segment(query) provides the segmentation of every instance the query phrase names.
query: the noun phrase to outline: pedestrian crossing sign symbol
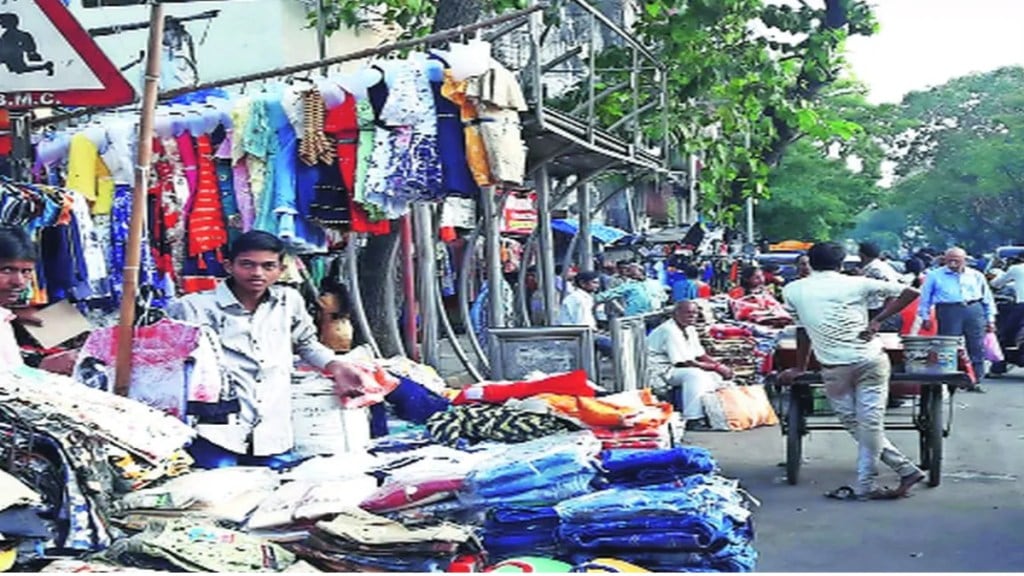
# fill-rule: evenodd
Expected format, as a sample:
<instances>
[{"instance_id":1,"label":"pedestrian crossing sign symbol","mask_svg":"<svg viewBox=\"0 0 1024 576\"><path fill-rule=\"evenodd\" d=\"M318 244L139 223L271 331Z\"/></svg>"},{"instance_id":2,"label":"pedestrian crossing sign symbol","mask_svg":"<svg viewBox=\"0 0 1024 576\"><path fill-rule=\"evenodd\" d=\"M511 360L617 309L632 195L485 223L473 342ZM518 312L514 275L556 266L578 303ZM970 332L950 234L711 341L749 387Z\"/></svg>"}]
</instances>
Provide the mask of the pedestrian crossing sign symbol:
<instances>
[{"instance_id":1,"label":"pedestrian crossing sign symbol","mask_svg":"<svg viewBox=\"0 0 1024 576\"><path fill-rule=\"evenodd\" d=\"M0 108L14 109L61 106L115 106L132 102L136 96L134 90L111 61L78 22L61 0L0 0Z\"/></svg>"}]
</instances>

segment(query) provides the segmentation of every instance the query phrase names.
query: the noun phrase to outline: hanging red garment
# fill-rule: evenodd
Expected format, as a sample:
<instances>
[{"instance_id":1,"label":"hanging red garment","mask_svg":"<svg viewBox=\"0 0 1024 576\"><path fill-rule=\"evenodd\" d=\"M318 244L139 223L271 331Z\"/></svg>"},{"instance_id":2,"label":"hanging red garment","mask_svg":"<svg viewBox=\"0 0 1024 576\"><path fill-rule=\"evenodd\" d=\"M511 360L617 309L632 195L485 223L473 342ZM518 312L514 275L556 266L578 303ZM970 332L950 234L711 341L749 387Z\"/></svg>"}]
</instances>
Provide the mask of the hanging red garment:
<instances>
[{"instance_id":1,"label":"hanging red garment","mask_svg":"<svg viewBox=\"0 0 1024 576\"><path fill-rule=\"evenodd\" d=\"M213 149L209 136L204 134L197 138L197 148L198 156L197 163L198 171L197 184L188 215L188 244L190 256L197 257L209 252L216 252L219 261L221 257L221 250L227 243L226 226L223 217L223 209L213 156ZM205 260L199 257L199 268L205 268Z\"/></svg>"},{"instance_id":2,"label":"hanging red garment","mask_svg":"<svg viewBox=\"0 0 1024 576\"><path fill-rule=\"evenodd\" d=\"M156 267L159 272L174 277L175 272L171 246L172 240L169 233L179 225L180 213L169 209L169 199L174 197L173 181L173 167L167 159L165 150L159 138L153 138L153 173L148 191L150 203L149 233Z\"/></svg>"},{"instance_id":3,"label":"hanging red garment","mask_svg":"<svg viewBox=\"0 0 1024 576\"><path fill-rule=\"evenodd\" d=\"M375 235L385 235L390 233L390 224L388 220L372 221L364 208L354 199L360 130L358 120L355 97L347 93L344 101L338 106L329 110L325 119L325 132L334 136L337 140L336 146L338 167L341 174L343 183L348 193L350 224L350 231L358 233L367 233Z\"/></svg>"}]
</instances>

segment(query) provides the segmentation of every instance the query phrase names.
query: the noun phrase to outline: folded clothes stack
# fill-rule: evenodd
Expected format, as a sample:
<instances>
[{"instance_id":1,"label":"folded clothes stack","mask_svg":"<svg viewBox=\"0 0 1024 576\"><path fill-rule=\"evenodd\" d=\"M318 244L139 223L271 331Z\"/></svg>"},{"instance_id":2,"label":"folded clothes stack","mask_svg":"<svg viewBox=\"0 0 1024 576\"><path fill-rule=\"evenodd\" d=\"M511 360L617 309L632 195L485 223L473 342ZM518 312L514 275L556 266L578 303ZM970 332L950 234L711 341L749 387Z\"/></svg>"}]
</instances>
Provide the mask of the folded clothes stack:
<instances>
[{"instance_id":1,"label":"folded clothes stack","mask_svg":"<svg viewBox=\"0 0 1024 576\"><path fill-rule=\"evenodd\" d=\"M708 474L717 470L717 464L710 452L703 448L692 446L687 446L669 449L651 450L625 450L605 451L601 453L602 478L612 487L635 487L673 482L697 474Z\"/></svg>"},{"instance_id":2,"label":"folded clothes stack","mask_svg":"<svg viewBox=\"0 0 1024 576\"><path fill-rule=\"evenodd\" d=\"M488 553L488 559L492 562L506 559L528 551L532 554L551 557L557 553L557 543L556 536L559 520L554 508L547 506L498 506L488 511L482 530L484 546Z\"/></svg>"},{"instance_id":3,"label":"folded clothes stack","mask_svg":"<svg viewBox=\"0 0 1024 576\"><path fill-rule=\"evenodd\" d=\"M104 554L106 558L121 565L156 570L196 572L282 572L296 562L295 556L280 546L260 538L232 530L217 527L199 519L175 518L150 521L143 531L129 538L117 540Z\"/></svg>"},{"instance_id":4,"label":"folded clothes stack","mask_svg":"<svg viewBox=\"0 0 1024 576\"><path fill-rule=\"evenodd\" d=\"M36 487L42 499L40 505L53 533L58 535L45 547L85 551L102 549L111 542L110 514L113 502L123 495L159 480L185 473L192 462L182 448L193 437L193 431L182 422L135 401L80 385L69 378L24 367L18 371L5 373L0 385L0 460L13 463L9 471L26 484Z\"/></svg>"},{"instance_id":5,"label":"folded clothes stack","mask_svg":"<svg viewBox=\"0 0 1024 576\"><path fill-rule=\"evenodd\" d=\"M733 481L707 475L694 475L676 483L636 488L613 488L564 501L554 507L560 521L557 535L562 551L578 563L589 557L612 556L647 568L679 572L698 570L752 571L756 560L756 553L751 546L753 531L745 499Z\"/></svg>"},{"instance_id":6,"label":"folded clothes stack","mask_svg":"<svg viewBox=\"0 0 1024 576\"><path fill-rule=\"evenodd\" d=\"M600 442L589 430L574 433L550 435L537 440L494 450L494 457L486 460L474 468L466 478L465 485L458 495L462 502L482 512L499 505L551 505L565 499L589 492L596 473L596 457L600 449Z\"/></svg>"},{"instance_id":7,"label":"folded clothes stack","mask_svg":"<svg viewBox=\"0 0 1024 576\"><path fill-rule=\"evenodd\" d=\"M332 520L318 522L305 541L287 546L301 557L321 569L333 571L378 571L433 572L446 570L456 557L480 554L481 546L472 529L450 523L438 523L421 526L406 525L359 509L353 509L339 514Z\"/></svg>"}]
</instances>

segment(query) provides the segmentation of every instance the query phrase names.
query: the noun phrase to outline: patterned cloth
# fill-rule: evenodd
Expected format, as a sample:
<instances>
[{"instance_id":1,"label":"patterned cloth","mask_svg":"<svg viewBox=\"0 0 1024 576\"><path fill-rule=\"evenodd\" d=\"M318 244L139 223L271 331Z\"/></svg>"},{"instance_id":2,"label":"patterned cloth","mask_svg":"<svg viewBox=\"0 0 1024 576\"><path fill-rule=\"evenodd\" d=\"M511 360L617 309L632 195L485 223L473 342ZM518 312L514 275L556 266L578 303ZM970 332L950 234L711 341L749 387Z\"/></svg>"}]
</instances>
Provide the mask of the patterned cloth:
<instances>
[{"instance_id":1,"label":"patterned cloth","mask_svg":"<svg viewBox=\"0 0 1024 576\"><path fill-rule=\"evenodd\" d=\"M500 442L515 443L524 442L557 433L578 430L578 427L556 416L524 412L503 406L483 405L457 406L448 411L435 414L427 420L426 426L432 437L438 442L452 446L456 446L463 442L475 443L488 440Z\"/></svg>"}]
</instances>

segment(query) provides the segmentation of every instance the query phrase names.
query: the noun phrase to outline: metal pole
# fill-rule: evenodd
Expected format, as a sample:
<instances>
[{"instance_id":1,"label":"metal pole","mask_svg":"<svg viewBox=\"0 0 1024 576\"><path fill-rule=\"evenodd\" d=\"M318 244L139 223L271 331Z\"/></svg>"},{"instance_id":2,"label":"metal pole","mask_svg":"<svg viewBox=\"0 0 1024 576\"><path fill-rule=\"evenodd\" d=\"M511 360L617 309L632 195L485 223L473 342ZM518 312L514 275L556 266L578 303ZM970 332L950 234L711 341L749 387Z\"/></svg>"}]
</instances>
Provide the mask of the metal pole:
<instances>
[{"instance_id":1,"label":"metal pole","mask_svg":"<svg viewBox=\"0 0 1024 576\"><path fill-rule=\"evenodd\" d=\"M580 245L579 246L580 255L579 260L580 270L589 272L594 270L593 253L593 243L591 229L591 215L592 209L591 205L592 191L591 185L589 183L577 189L579 211L578 232Z\"/></svg>"},{"instance_id":2,"label":"metal pole","mask_svg":"<svg viewBox=\"0 0 1024 576\"><path fill-rule=\"evenodd\" d=\"M347 279L352 305L360 331L373 351L376 357L381 357L380 348L376 341L366 315L359 283L357 241L359 236L355 233L349 233L345 250L346 257Z\"/></svg>"},{"instance_id":3,"label":"metal pole","mask_svg":"<svg viewBox=\"0 0 1024 576\"><path fill-rule=\"evenodd\" d=\"M412 360L420 361L420 352L417 340L417 300L415 262L415 249L411 216L406 214L399 220L402 267L402 284L404 300L404 311L403 333L407 353Z\"/></svg>"},{"instance_id":4,"label":"metal pole","mask_svg":"<svg viewBox=\"0 0 1024 576\"><path fill-rule=\"evenodd\" d=\"M749 194L746 200L746 242L753 247L754 244L754 236L753 197ZM749 130L745 134L745 147L749 154L750 151L751 143L751 136ZM752 195L752 191L747 193Z\"/></svg>"},{"instance_id":5,"label":"metal pole","mask_svg":"<svg viewBox=\"0 0 1024 576\"><path fill-rule=\"evenodd\" d=\"M27 181L31 180L32 152L31 134L32 130L32 111L9 113L12 142L11 159L11 177L17 181Z\"/></svg>"},{"instance_id":6,"label":"metal pole","mask_svg":"<svg viewBox=\"0 0 1024 576\"><path fill-rule=\"evenodd\" d=\"M417 287L419 296L420 325L421 329L421 355L423 363L435 367L439 367L439 339L437 309L438 303L435 297L435 291L433 287L437 280L437 266L434 243L432 205L421 202L415 204L413 209L418 261Z\"/></svg>"},{"instance_id":7,"label":"metal pole","mask_svg":"<svg viewBox=\"0 0 1024 576\"><path fill-rule=\"evenodd\" d=\"M540 254L540 278L542 293L544 297L544 309L547 326L555 326L558 309L558 302L556 292L553 235L551 220L550 197L550 183L546 164L538 170L535 183L537 192Z\"/></svg>"},{"instance_id":8,"label":"metal pole","mask_svg":"<svg viewBox=\"0 0 1024 576\"><path fill-rule=\"evenodd\" d=\"M481 345L472 323L469 295L471 286L471 281L474 277L476 267L475 262L476 243L479 236L479 225L467 239L458 280L458 299L464 327L472 348L477 357L480 364L485 370L489 370L489 362L488 357Z\"/></svg>"},{"instance_id":9,"label":"metal pole","mask_svg":"<svg viewBox=\"0 0 1024 576\"><path fill-rule=\"evenodd\" d=\"M126 397L130 386L135 317L143 234L147 204L149 172L152 155L153 128L159 88L161 49L164 28L163 7L158 1L150 5L150 18L145 79L140 117L140 127L131 214L123 275L123 285L118 336L118 344L115 368L115 393Z\"/></svg>"},{"instance_id":10,"label":"metal pole","mask_svg":"<svg viewBox=\"0 0 1024 576\"><path fill-rule=\"evenodd\" d=\"M453 350L460 361L475 381L480 383L484 379L475 365L474 365L459 342L458 337L451 323L446 310L445 311L442 306L439 310L439 318L445 333L451 344ZM435 297L439 303L443 300L440 284L440 279L434 283Z\"/></svg>"},{"instance_id":11,"label":"metal pole","mask_svg":"<svg viewBox=\"0 0 1024 576\"><path fill-rule=\"evenodd\" d=\"M488 287L488 327L505 327L505 314L503 296L503 278L500 257L500 245L499 226L500 208L495 200L496 188L488 186L481 190L482 208L484 219L485 249L485 256Z\"/></svg>"},{"instance_id":12,"label":"metal pole","mask_svg":"<svg viewBox=\"0 0 1024 576\"><path fill-rule=\"evenodd\" d=\"M540 129L544 127L544 93L542 79L541 47L543 30L543 12L535 12L530 15L529 28L531 43L531 50L532 64L530 72L532 76L532 87L537 125ZM534 0L529 8L536 8L541 4Z\"/></svg>"},{"instance_id":13,"label":"metal pole","mask_svg":"<svg viewBox=\"0 0 1024 576\"><path fill-rule=\"evenodd\" d=\"M317 0L316 5L317 30L318 52L319 60L326 60L326 26L324 4L324 0ZM321 76L327 76L329 71L329 66L323 64L320 68Z\"/></svg>"},{"instance_id":14,"label":"metal pole","mask_svg":"<svg viewBox=\"0 0 1024 576\"><path fill-rule=\"evenodd\" d=\"M595 16L591 12L589 20L590 33L588 61L589 70L587 118L587 134L588 142L593 144L595 140L595 98L597 77L596 72L596 58L597 28Z\"/></svg>"}]
</instances>

